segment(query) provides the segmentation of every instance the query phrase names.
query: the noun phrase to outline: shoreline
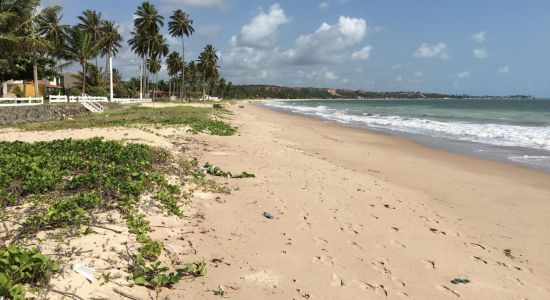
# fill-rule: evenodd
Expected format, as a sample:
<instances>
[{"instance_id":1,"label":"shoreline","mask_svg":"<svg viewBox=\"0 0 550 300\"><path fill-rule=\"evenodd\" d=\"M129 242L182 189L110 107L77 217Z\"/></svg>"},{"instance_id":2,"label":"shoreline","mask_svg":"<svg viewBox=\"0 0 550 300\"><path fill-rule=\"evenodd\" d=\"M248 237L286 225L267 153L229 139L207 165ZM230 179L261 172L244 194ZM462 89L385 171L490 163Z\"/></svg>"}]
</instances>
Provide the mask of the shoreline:
<instances>
[{"instance_id":1,"label":"shoreline","mask_svg":"<svg viewBox=\"0 0 550 300\"><path fill-rule=\"evenodd\" d=\"M367 131L371 133L378 133L408 140L430 148L482 159L498 162L521 167L545 173L550 174L550 164L536 161L528 160L528 158L543 158L550 159L550 150L534 148L530 148L523 146L506 146L470 140L463 140L450 137L428 135L385 128L378 128L356 123L342 122L332 119L310 114L294 112L286 109L260 103L255 104L265 108L274 110L281 113L304 117L314 119L323 122L330 122L339 126Z\"/></svg>"}]
</instances>

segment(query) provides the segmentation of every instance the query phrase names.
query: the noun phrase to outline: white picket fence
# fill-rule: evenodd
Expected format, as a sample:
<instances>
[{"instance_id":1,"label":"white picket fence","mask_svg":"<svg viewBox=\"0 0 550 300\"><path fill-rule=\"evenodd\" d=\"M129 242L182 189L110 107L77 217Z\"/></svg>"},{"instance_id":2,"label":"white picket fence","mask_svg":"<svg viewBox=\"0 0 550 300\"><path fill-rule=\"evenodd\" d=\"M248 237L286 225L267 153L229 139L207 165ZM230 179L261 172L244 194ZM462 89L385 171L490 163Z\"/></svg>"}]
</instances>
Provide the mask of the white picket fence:
<instances>
[{"instance_id":1,"label":"white picket fence","mask_svg":"<svg viewBox=\"0 0 550 300\"><path fill-rule=\"evenodd\" d=\"M89 95L84 94L80 96L70 96L69 98L69 102L79 102L84 101L103 102L109 102L108 98L106 97L89 96Z\"/></svg>"},{"instance_id":2,"label":"white picket fence","mask_svg":"<svg viewBox=\"0 0 550 300\"><path fill-rule=\"evenodd\" d=\"M49 95L49 102L52 103L64 103L68 102L68 97L64 95L63 96L53 95Z\"/></svg>"},{"instance_id":3,"label":"white picket fence","mask_svg":"<svg viewBox=\"0 0 550 300\"><path fill-rule=\"evenodd\" d=\"M84 94L80 96L68 96L49 95L49 103L57 103L80 102L88 109L93 112L99 112L103 111L103 107L98 103L109 102L108 97L97 97ZM0 98L0 107L10 107L25 106L40 105L44 104L44 98L40 97L37 98L33 97L27 97L25 98ZM152 98L114 98L112 102L124 105L146 103L152 103ZM92 103L94 104L87 104Z\"/></svg>"},{"instance_id":4,"label":"white picket fence","mask_svg":"<svg viewBox=\"0 0 550 300\"><path fill-rule=\"evenodd\" d=\"M0 98L0 107L8 107L25 106L40 105L44 103L44 99L40 97L36 98L32 97L28 97L26 98Z\"/></svg>"},{"instance_id":5,"label":"white picket fence","mask_svg":"<svg viewBox=\"0 0 550 300\"><path fill-rule=\"evenodd\" d=\"M130 104L147 103L151 103L152 101L152 99L148 98L141 98L143 99L135 98L114 98L113 101L114 103L125 104Z\"/></svg>"}]
</instances>

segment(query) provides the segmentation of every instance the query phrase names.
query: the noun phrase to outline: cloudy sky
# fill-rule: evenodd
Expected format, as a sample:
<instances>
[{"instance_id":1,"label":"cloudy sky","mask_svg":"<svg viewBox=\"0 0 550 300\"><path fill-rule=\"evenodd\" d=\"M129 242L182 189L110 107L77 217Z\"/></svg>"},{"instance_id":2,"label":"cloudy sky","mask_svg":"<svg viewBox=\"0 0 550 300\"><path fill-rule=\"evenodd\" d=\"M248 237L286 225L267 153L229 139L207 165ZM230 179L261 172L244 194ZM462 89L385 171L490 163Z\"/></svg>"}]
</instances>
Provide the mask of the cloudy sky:
<instances>
[{"instance_id":1,"label":"cloudy sky","mask_svg":"<svg viewBox=\"0 0 550 300\"><path fill-rule=\"evenodd\" d=\"M166 19L174 9L180 8L188 12L193 20L196 31L192 37L186 40L186 57L195 59L206 44L211 43L218 49L222 75L235 84L272 84L292 86L338 87L381 91L396 90L411 90L456 93L504 95L518 93L550 98L550 0L472 0L452 1L430 0L282 0L275 1L255 0L153 0ZM101 11L104 17L118 22L127 41L132 27L132 15L141 1L125 0L102 0L86 1L64 0L42 0L43 5L59 4L64 7L65 23L73 24L82 10L87 8ZM131 59L137 59L126 46L115 60L115 67L121 69L125 77L137 76L139 67ZM172 50L182 49L180 39L169 38Z\"/></svg>"}]
</instances>

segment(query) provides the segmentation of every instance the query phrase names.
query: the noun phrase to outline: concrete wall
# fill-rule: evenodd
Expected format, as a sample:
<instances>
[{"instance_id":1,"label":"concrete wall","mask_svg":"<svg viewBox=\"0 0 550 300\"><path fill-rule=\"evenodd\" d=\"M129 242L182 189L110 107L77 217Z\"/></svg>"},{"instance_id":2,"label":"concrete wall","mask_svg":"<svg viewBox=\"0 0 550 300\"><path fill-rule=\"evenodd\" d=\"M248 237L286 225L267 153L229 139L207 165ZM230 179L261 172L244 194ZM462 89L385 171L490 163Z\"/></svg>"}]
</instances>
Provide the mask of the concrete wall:
<instances>
[{"instance_id":1,"label":"concrete wall","mask_svg":"<svg viewBox=\"0 0 550 300\"><path fill-rule=\"evenodd\" d=\"M32 106L10 107L0 107L0 126L6 126L20 123L40 121L57 120L63 119L69 117L74 117L88 114L90 112L78 103L71 103L69 104L60 104L38 105ZM110 103L104 105L105 109L115 109L120 107L119 105Z\"/></svg>"}]
</instances>

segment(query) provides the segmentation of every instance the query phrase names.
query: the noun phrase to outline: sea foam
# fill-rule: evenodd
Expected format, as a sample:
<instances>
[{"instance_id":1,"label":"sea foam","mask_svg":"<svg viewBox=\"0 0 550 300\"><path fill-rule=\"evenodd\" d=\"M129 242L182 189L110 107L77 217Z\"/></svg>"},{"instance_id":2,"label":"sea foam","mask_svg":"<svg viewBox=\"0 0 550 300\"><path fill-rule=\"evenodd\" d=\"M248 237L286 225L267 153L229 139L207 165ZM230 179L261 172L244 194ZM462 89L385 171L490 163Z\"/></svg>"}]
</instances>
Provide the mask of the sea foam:
<instances>
[{"instance_id":1,"label":"sea foam","mask_svg":"<svg viewBox=\"0 0 550 300\"><path fill-rule=\"evenodd\" d=\"M297 103L275 102L266 102L266 106L280 109L309 116L313 116L346 124L371 128L396 131L407 133L424 135L502 146L522 147L538 149L550 150L550 126L536 127L500 124L457 122L448 122L437 120L387 115L371 114L354 114L342 109L329 108L325 106L310 107Z\"/></svg>"}]
</instances>

